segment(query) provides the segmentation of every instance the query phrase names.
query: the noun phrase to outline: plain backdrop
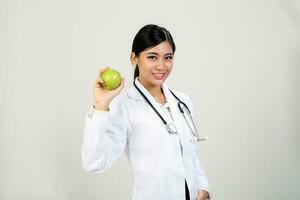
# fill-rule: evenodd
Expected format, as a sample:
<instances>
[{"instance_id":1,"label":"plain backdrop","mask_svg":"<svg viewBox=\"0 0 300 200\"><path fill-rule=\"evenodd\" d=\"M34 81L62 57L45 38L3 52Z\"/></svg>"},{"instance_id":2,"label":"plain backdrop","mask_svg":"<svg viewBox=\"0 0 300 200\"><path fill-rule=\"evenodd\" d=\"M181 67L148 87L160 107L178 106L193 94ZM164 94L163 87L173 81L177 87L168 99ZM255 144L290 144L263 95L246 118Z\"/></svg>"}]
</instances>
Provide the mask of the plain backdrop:
<instances>
[{"instance_id":1,"label":"plain backdrop","mask_svg":"<svg viewBox=\"0 0 300 200\"><path fill-rule=\"evenodd\" d=\"M85 200L128 199L132 191L133 177L130 165L124 154L108 171L98 174L89 174L82 169L80 151L82 142L85 114L93 103L93 83L100 69L106 65L119 70L126 79L126 90L132 85L133 69L129 59L133 37L141 27L149 23L154 23L168 28L174 38L177 48L173 72L167 81L169 87L183 92L191 97L195 110L195 118L200 134L209 137L207 141L198 144L200 149L199 156L208 177L214 199L223 200L267 200L300 199L300 143L299 71L300 59L300 2L296 0L216 0L206 1L200 0L188 1L161 0L144 1L136 0L130 1L112 0L108 1L94 0L0 0L0 200Z\"/></svg>"}]
</instances>

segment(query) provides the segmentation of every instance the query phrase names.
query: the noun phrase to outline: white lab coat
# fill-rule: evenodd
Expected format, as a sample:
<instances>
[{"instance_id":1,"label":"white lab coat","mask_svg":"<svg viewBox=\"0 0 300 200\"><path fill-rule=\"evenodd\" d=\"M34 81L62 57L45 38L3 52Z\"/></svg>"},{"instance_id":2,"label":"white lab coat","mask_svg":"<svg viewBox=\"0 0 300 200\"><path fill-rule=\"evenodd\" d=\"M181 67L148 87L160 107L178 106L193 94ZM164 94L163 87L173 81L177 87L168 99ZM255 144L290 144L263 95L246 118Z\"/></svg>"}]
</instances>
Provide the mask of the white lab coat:
<instances>
[{"instance_id":1,"label":"white lab coat","mask_svg":"<svg viewBox=\"0 0 300 200\"><path fill-rule=\"evenodd\" d=\"M185 200L185 178L189 189L191 200L196 199L198 189L209 190L209 185L206 176L197 156L197 146L191 136L190 130L179 110L177 105L178 101L171 94L166 84L163 84L163 90L170 108L178 134L169 134L164 124L133 85L128 91L123 94L119 95L111 102L109 111L96 111L91 109L86 115L83 142L81 152L82 156L83 168L89 172L102 172L110 167L116 159L118 159L124 151L132 167L134 176L134 188L131 197L132 200ZM158 103L136 78L135 82L137 85L168 123L172 120L162 109ZM174 92L192 111L192 104L189 98L181 92L175 91ZM93 116L96 112L98 116Z\"/></svg>"}]
</instances>

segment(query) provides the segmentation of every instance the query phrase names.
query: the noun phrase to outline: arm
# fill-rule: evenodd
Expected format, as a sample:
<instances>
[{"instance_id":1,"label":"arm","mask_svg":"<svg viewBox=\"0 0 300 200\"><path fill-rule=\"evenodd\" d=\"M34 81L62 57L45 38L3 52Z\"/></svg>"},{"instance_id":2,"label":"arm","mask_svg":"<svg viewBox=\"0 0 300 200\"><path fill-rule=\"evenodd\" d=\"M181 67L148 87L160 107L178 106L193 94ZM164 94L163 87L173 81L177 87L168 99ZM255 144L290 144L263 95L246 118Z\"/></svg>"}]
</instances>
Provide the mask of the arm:
<instances>
[{"instance_id":1,"label":"arm","mask_svg":"<svg viewBox=\"0 0 300 200\"><path fill-rule=\"evenodd\" d=\"M110 167L113 163L121 154L124 150L126 145L127 139L127 135L129 131L129 126L128 119L124 103L116 97L116 102L113 101L110 107L109 111L102 111L92 108L89 113L86 114L84 131L83 142L81 150L81 154L83 167L86 171L91 172L102 172Z\"/></svg>"},{"instance_id":2,"label":"arm","mask_svg":"<svg viewBox=\"0 0 300 200\"><path fill-rule=\"evenodd\" d=\"M89 172L102 172L111 166L113 162L117 159L124 150L126 144L128 128L128 124L124 102L120 101L115 101L120 99L118 95L124 87L126 81L123 79L118 87L113 90L106 90L104 87L104 82L101 77L102 73L110 68L106 67L101 69L97 78L94 82L93 88L94 94L94 107L86 114L82 148L81 149L82 164L84 169Z\"/></svg>"},{"instance_id":3,"label":"arm","mask_svg":"<svg viewBox=\"0 0 300 200\"><path fill-rule=\"evenodd\" d=\"M197 156L196 160L197 170L197 178L199 185L198 193L198 197L205 197L202 199L211 199L209 192L209 188L210 188L206 175L198 158Z\"/></svg>"},{"instance_id":4,"label":"arm","mask_svg":"<svg viewBox=\"0 0 300 200\"><path fill-rule=\"evenodd\" d=\"M196 164L196 173L198 184L198 195L197 200L200 200L211 199L211 197L209 193L210 186L205 173L203 169L199 159L197 155L195 160ZM191 112L192 116L194 116L193 107L193 105L191 100L187 95L181 94L183 95L183 99L186 103L189 108ZM196 150L198 153L198 149L196 146Z\"/></svg>"}]
</instances>

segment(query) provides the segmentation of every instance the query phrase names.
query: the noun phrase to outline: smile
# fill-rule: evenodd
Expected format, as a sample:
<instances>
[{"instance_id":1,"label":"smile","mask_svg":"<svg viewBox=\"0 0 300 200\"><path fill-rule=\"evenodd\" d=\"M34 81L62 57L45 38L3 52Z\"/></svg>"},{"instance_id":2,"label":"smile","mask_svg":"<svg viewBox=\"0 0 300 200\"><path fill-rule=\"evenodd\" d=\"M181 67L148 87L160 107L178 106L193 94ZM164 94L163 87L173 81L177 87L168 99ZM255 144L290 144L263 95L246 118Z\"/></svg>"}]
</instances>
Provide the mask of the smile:
<instances>
[{"instance_id":1,"label":"smile","mask_svg":"<svg viewBox=\"0 0 300 200\"><path fill-rule=\"evenodd\" d=\"M153 75L155 79L159 79L160 80L164 78L166 74L167 73L152 73L152 75Z\"/></svg>"}]
</instances>

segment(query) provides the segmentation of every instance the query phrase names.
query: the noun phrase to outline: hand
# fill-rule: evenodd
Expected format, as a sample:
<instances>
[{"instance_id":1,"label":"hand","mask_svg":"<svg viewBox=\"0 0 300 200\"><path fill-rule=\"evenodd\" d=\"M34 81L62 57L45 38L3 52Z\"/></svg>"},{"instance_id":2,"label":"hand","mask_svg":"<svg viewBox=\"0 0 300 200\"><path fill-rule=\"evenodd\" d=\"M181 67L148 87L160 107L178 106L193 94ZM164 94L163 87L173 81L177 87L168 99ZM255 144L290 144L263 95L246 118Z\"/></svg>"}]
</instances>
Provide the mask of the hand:
<instances>
[{"instance_id":1,"label":"hand","mask_svg":"<svg viewBox=\"0 0 300 200\"><path fill-rule=\"evenodd\" d=\"M196 199L197 200L207 200L209 196L209 193L207 191L203 190L198 190L198 195Z\"/></svg>"},{"instance_id":2,"label":"hand","mask_svg":"<svg viewBox=\"0 0 300 200\"><path fill-rule=\"evenodd\" d=\"M119 94L124 87L125 85L125 81L123 77L121 83L116 89L112 90L105 90L103 87L103 81L101 78L101 74L110 68L108 67L106 67L101 70L100 71L97 79L95 80L94 85L94 105L96 109L104 110L108 110L108 106L110 102L113 98Z\"/></svg>"}]
</instances>

